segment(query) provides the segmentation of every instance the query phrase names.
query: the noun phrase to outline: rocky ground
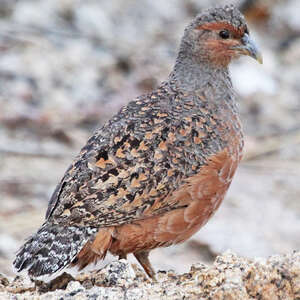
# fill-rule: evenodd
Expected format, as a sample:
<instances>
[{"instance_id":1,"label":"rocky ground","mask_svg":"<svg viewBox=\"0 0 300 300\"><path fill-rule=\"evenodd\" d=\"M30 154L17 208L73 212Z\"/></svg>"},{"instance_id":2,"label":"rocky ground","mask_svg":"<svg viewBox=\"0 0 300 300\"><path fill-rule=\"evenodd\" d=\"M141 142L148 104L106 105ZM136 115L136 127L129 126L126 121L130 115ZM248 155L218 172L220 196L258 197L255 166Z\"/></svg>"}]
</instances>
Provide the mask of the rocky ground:
<instances>
[{"instance_id":1,"label":"rocky ground","mask_svg":"<svg viewBox=\"0 0 300 300\"><path fill-rule=\"evenodd\" d=\"M282 299L287 300L300 299L300 252L282 256L272 256L268 260L260 259L248 259L239 257L232 253L228 252L217 258L212 267L199 263L192 266L189 272L179 275L171 271L158 271L156 282L150 281L146 276L136 265L132 266L125 260L118 261L110 264L100 271L84 274L80 274L74 279L66 276L59 283L63 283L63 289L57 288L57 283L36 285L20 277L11 282L5 277L0 275L0 299L12 299L16 300L35 299L47 300L58 299L108 299L125 299L129 300L144 299L164 299L169 300L178 299L248 300L248 299L277 300Z\"/></svg>"},{"instance_id":2,"label":"rocky ground","mask_svg":"<svg viewBox=\"0 0 300 300\"><path fill-rule=\"evenodd\" d=\"M174 62L177 47L185 25L204 7L228 1L189 0L183 1L140 0L84 1L60 0L0 0L0 240L0 273L13 277L11 265L15 252L26 237L42 223L48 200L57 182L95 127L104 122L124 104L137 95L149 91L168 75ZM299 182L300 174L300 98L299 94L300 66L300 25L299 16L300 2L296 0L247 0L243 1L232 1L241 7L247 16L252 35L259 45L264 56L264 65L259 65L253 60L244 57L232 65L231 69L234 85L241 99L240 106L246 137L245 158L238 171L226 199L213 219L187 243L176 247L155 250L151 257L156 269L173 269L177 272L187 271L190 265L199 261L212 263L217 255L230 248L240 255L249 257L262 256L266 257L276 253L287 253L300 248L299 230L300 226Z\"/></svg>"}]
</instances>

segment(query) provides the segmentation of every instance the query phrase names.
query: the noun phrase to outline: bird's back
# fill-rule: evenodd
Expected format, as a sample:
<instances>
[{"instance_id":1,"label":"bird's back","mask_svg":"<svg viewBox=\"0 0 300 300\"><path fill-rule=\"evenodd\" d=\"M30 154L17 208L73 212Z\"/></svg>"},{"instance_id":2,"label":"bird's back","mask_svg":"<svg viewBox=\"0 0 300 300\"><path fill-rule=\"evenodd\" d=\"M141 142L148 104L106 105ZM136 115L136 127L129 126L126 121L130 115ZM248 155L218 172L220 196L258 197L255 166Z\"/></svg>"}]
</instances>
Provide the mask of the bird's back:
<instances>
[{"instance_id":1,"label":"bird's back","mask_svg":"<svg viewBox=\"0 0 300 300\"><path fill-rule=\"evenodd\" d=\"M209 99L210 95L206 92L190 93L179 90L173 82L166 82L150 94L140 97L121 109L119 113L100 129L95 132L68 170L50 201L47 216L49 222L79 226L99 227L117 225L144 218L146 209L152 216L174 209L181 204L175 203L169 203L165 201L166 196L180 187L184 180L198 173L202 166L206 164L211 156L220 152L227 147L229 151L239 153L242 146L242 138L233 97L229 87L226 96L230 98L227 103L218 105ZM217 94L211 91L211 97ZM150 209L155 202L155 208Z\"/></svg>"}]
</instances>

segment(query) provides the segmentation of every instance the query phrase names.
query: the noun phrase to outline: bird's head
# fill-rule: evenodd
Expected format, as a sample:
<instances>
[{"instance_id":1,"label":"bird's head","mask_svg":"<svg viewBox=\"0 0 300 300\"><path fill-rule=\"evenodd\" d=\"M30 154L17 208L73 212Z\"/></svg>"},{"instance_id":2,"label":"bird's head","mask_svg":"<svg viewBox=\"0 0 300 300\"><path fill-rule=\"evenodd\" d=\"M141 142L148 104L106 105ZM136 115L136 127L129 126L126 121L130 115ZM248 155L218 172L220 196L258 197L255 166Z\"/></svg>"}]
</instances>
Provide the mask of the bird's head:
<instances>
[{"instance_id":1,"label":"bird's head","mask_svg":"<svg viewBox=\"0 0 300 300\"><path fill-rule=\"evenodd\" d=\"M182 40L181 51L185 51L196 61L201 63L205 62L213 64L217 66L227 66L231 60L242 55L249 55L262 64L262 56L254 42L250 37L249 31L243 15L233 5L209 9L198 15L186 29Z\"/></svg>"}]
</instances>

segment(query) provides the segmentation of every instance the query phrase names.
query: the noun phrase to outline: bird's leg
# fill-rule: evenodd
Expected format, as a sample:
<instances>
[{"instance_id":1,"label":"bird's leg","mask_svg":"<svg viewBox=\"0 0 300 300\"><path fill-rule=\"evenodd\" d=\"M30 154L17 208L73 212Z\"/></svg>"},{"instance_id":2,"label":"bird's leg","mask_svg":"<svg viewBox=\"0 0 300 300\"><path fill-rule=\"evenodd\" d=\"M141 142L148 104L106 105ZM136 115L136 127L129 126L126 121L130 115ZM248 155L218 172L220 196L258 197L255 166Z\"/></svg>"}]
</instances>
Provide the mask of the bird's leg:
<instances>
[{"instance_id":1,"label":"bird's leg","mask_svg":"<svg viewBox=\"0 0 300 300\"><path fill-rule=\"evenodd\" d=\"M147 274L152 280L156 281L155 274L155 273L150 263L149 258L149 251L139 251L141 252L134 253L134 255L143 268L144 270Z\"/></svg>"},{"instance_id":2,"label":"bird's leg","mask_svg":"<svg viewBox=\"0 0 300 300\"><path fill-rule=\"evenodd\" d=\"M119 261L121 259L127 259L127 254L123 253L119 255L118 257Z\"/></svg>"}]
</instances>

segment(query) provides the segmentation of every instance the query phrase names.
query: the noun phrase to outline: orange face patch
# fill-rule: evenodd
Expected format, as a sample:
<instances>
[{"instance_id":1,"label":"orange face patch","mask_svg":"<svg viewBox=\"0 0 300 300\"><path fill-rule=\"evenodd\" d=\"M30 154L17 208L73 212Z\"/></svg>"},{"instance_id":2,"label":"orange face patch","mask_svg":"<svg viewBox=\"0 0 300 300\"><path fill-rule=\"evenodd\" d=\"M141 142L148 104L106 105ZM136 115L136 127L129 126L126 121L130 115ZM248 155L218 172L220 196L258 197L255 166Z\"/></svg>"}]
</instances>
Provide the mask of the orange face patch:
<instances>
[{"instance_id":1,"label":"orange face patch","mask_svg":"<svg viewBox=\"0 0 300 300\"><path fill-rule=\"evenodd\" d=\"M234 38L240 38L244 35L247 28L245 27L247 26L243 26L239 28L237 28L230 24L226 22L213 22L211 23L207 23L199 26L195 29L202 30L208 30L212 31L213 30L215 31L227 29L228 30L232 33Z\"/></svg>"}]
</instances>

